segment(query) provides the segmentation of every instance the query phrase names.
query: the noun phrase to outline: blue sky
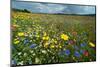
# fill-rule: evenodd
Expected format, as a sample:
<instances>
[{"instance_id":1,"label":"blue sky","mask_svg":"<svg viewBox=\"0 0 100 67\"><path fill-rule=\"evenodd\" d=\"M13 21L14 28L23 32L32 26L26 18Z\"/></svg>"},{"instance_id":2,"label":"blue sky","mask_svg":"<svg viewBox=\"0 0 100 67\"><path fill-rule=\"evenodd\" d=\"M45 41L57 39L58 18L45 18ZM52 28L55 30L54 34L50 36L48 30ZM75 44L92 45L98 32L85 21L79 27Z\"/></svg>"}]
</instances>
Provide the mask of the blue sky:
<instances>
[{"instance_id":1,"label":"blue sky","mask_svg":"<svg viewBox=\"0 0 100 67\"><path fill-rule=\"evenodd\" d=\"M65 4L67 5L63 4L59 4L49 3L43 3L29 2L25 2L13 1L12 4L12 8L23 9L27 9L32 12L35 13L33 12L38 13L58 13L71 14L95 14L95 6L88 6L74 5L69 5Z\"/></svg>"}]
</instances>

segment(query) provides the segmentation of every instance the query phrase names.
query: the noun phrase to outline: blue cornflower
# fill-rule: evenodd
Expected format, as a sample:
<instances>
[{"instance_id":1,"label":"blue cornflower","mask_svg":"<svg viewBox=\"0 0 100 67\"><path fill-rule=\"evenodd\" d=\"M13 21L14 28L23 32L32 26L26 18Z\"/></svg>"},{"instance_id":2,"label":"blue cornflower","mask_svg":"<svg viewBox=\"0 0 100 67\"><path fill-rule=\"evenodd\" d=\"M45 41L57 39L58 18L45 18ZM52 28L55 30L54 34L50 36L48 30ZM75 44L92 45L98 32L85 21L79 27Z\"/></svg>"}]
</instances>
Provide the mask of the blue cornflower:
<instances>
[{"instance_id":1,"label":"blue cornflower","mask_svg":"<svg viewBox=\"0 0 100 67\"><path fill-rule=\"evenodd\" d=\"M30 44L30 48L32 48L36 47L36 44L32 44L31 46Z\"/></svg>"},{"instance_id":2,"label":"blue cornflower","mask_svg":"<svg viewBox=\"0 0 100 67\"><path fill-rule=\"evenodd\" d=\"M65 54L68 55L70 55L70 50L66 49L68 50L65 50Z\"/></svg>"},{"instance_id":3,"label":"blue cornflower","mask_svg":"<svg viewBox=\"0 0 100 67\"><path fill-rule=\"evenodd\" d=\"M81 56L79 52L77 51L75 51L74 56L79 57Z\"/></svg>"},{"instance_id":4,"label":"blue cornflower","mask_svg":"<svg viewBox=\"0 0 100 67\"><path fill-rule=\"evenodd\" d=\"M80 44L81 47L85 47L87 45L85 42L83 43Z\"/></svg>"},{"instance_id":5,"label":"blue cornflower","mask_svg":"<svg viewBox=\"0 0 100 67\"><path fill-rule=\"evenodd\" d=\"M16 61L14 60L12 60L12 65L16 65Z\"/></svg>"}]
</instances>

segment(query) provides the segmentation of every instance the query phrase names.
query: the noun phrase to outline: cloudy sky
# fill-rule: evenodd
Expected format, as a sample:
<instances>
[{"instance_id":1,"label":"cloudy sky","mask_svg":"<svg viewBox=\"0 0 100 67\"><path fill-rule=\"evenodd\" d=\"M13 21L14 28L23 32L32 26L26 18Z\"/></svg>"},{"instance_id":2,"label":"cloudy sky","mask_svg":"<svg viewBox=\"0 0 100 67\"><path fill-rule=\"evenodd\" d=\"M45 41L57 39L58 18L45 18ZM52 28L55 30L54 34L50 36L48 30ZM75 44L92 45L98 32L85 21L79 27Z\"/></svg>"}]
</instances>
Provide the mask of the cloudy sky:
<instances>
[{"instance_id":1,"label":"cloudy sky","mask_svg":"<svg viewBox=\"0 0 100 67\"><path fill-rule=\"evenodd\" d=\"M32 12L39 13L58 13L71 14L95 14L95 6L89 6L75 5L69 5L65 4L67 5L63 4L59 4L49 3L43 3L29 2L25 2L13 1L12 4L12 8L23 9L27 9Z\"/></svg>"}]
</instances>

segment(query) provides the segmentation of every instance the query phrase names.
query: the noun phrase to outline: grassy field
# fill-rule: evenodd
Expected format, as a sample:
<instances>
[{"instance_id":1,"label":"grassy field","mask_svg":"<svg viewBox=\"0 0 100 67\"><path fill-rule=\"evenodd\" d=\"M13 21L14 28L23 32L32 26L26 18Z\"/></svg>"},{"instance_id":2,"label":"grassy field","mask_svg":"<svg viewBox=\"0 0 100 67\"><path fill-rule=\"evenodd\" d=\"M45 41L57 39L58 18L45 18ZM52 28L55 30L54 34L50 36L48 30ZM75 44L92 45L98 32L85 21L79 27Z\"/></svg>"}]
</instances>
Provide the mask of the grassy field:
<instances>
[{"instance_id":1,"label":"grassy field","mask_svg":"<svg viewBox=\"0 0 100 67\"><path fill-rule=\"evenodd\" d=\"M43 64L60 63L78 62L84 62L95 61L96 59L96 40L95 40L96 35L95 24L95 16L86 16L70 15L66 15L48 14L36 14L30 13L18 12L12 11L12 20L11 24L12 36L12 64L19 65L36 64Z\"/></svg>"}]
</instances>

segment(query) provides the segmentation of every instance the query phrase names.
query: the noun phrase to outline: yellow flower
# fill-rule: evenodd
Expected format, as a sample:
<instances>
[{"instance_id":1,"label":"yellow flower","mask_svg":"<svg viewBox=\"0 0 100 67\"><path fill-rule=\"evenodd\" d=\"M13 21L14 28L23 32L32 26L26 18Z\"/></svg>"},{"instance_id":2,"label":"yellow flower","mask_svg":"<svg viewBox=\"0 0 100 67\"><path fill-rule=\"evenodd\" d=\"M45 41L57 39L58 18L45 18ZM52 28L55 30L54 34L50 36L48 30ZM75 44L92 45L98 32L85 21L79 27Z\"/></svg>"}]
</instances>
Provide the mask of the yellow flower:
<instances>
[{"instance_id":1,"label":"yellow flower","mask_svg":"<svg viewBox=\"0 0 100 67\"><path fill-rule=\"evenodd\" d=\"M74 56L72 56L73 60L76 60Z\"/></svg>"},{"instance_id":2,"label":"yellow flower","mask_svg":"<svg viewBox=\"0 0 100 67\"><path fill-rule=\"evenodd\" d=\"M21 41L16 40L15 42L14 40L14 44L17 44Z\"/></svg>"},{"instance_id":3,"label":"yellow flower","mask_svg":"<svg viewBox=\"0 0 100 67\"><path fill-rule=\"evenodd\" d=\"M47 41L45 44L44 42L44 47L47 48L49 44Z\"/></svg>"},{"instance_id":4,"label":"yellow flower","mask_svg":"<svg viewBox=\"0 0 100 67\"><path fill-rule=\"evenodd\" d=\"M59 48L62 48L61 44L60 46L59 44Z\"/></svg>"},{"instance_id":5,"label":"yellow flower","mask_svg":"<svg viewBox=\"0 0 100 67\"><path fill-rule=\"evenodd\" d=\"M61 34L61 39L66 40L70 39L69 38L66 34Z\"/></svg>"},{"instance_id":6,"label":"yellow flower","mask_svg":"<svg viewBox=\"0 0 100 67\"><path fill-rule=\"evenodd\" d=\"M89 45L92 47L96 47L94 46L96 45L91 42L89 42Z\"/></svg>"},{"instance_id":7,"label":"yellow flower","mask_svg":"<svg viewBox=\"0 0 100 67\"><path fill-rule=\"evenodd\" d=\"M41 39L45 40L49 40L49 36L46 36Z\"/></svg>"},{"instance_id":8,"label":"yellow flower","mask_svg":"<svg viewBox=\"0 0 100 67\"><path fill-rule=\"evenodd\" d=\"M55 46L54 45L50 45L50 48L54 48Z\"/></svg>"},{"instance_id":9,"label":"yellow flower","mask_svg":"<svg viewBox=\"0 0 100 67\"><path fill-rule=\"evenodd\" d=\"M24 33L23 32L19 32L18 35L19 36L24 36Z\"/></svg>"},{"instance_id":10,"label":"yellow flower","mask_svg":"<svg viewBox=\"0 0 100 67\"><path fill-rule=\"evenodd\" d=\"M51 40L56 44L57 44L57 40L53 39Z\"/></svg>"}]
</instances>

